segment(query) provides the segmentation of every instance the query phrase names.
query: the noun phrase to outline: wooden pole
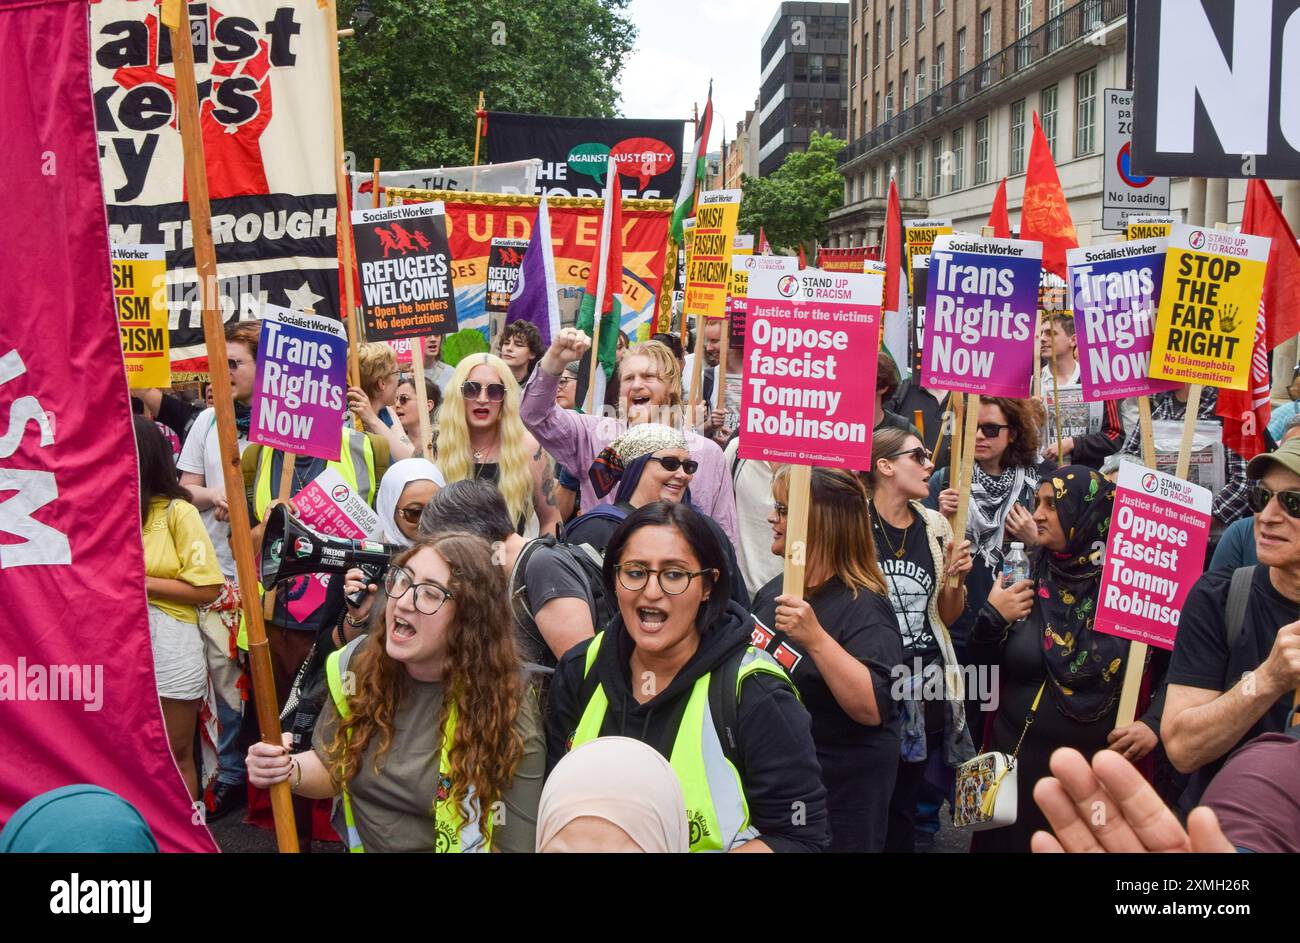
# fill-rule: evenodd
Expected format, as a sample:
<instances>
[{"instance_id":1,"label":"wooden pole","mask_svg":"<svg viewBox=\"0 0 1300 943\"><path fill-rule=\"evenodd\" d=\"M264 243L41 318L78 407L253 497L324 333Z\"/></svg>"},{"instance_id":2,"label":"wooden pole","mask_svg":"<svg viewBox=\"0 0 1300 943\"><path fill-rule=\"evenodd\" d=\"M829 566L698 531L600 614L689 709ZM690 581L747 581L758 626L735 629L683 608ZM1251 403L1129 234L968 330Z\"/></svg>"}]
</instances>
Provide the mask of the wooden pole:
<instances>
[{"instance_id":1,"label":"wooden pole","mask_svg":"<svg viewBox=\"0 0 1300 943\"><path fill-rule=\"evenodd\" d=\"M1157 454L1154 439L1150 400L1149 395L1138 396L1139 418L1143 450L1144 464L1152 470L1156 470L1157 462Z\"/></svg>"},{"instance_id":2,"label":"wooden pole","mask_svg":"<svg viewBox=\"0 0 1300 943\"><path fill-rule=\"evenodd\" d=\"M964 426L964 394L949 391L948 395L949 413L948 420L950 424L949 487L960 491L962 475L964 464L962 460L962 434Z\"/></svg>"},{"instance_id":3,"label":"wooden pole","mask_svg":"<svg viewBox=\"0 0 1300 943\"><path fill-rule=\"evenodd\" d=\"M1057 465L1064 465L1062 430L1062 420L1059 399L1059 386L1053 362L1050 366L1052 378L1052 391L1057 450Z\"/></svg>"},{"instance_id":4,"label":"wooden pole","mask_svg":"<svg viewBox=\"0 0 1300 943\"><path fill-rule=\"evenodd\" d=\"M255 568L249 518L236 435L234 409L218 289L216 260L211 227L210 205L187 4L175 4L176 23L170 28L176 80L176 96L196 266L203 311L203 322L216 414L225 490L228 500L231 540L246 621L250 670L257 709L257 719L263 742L280 748L281 734L271 657L258 598L258 575ZM295 853L299 850L289 781L284 781L269 789L279 851Z\"/></svg>"},{"instance_id":5,"label":"wooden pole","mask_svg":"<svg viewBox=\"0 0 1300 943\"><path fill-rule=\"evenodd\" d=\"M476 111L476 123L473 166L478 167L480 159L480 148L482 136L483 113L485 109L485 92L480 89Z\"/></svg>"},{"instance_id":6,"label":"wooden pole","mask_svg":"<svg viewBox=\"0 0 1300 943\"><path fill-rule=\"evenodd\" d=\"M611 231L612 200L621 200L621 192L616 164L611 156L607 163L606 189L602 220L600 250L598 254L599 266L597 288L597 296L593 318L591 354L585 410L587 415L593 415L597 371L600 367L599 358L601 325L608 280L608 269L610 242L614 235Z\"/></svg>"},{"instance_id":7,"label":"wooden pole","mask_svg":"<svg viewBox=\"0 0 1300 943\"><path fill-rule=\"evenodd\" d=\"M1182 436L1175 475L1179 478L1186 480L1189 472L1192 447L1199 410L1202 388L1200 384L1189 384Z\"/></svg>"},{"instance_id":8,"label":"wooden pole","mask_svg":"<svg viewBox=\"0 0 1300 943\"><path fill-rule=\"evenodd\" d=\"M702 386L703 360L703 338L704 328L709 318L696 316L696 326L689 400L689 419L691 431L697 429L700 424L699 412Z\"/></svg>"},{"instance_id":9,"label":"wooden pole","mask_svg":"<svg viewBox=\"0 0 1300 943\"><path fill-rule=\"evenodd\" d=\"M783 593L803 598L807 548L808 516L812 467L807 465L791 465L788 479L786 545L783 576Z\"/></svg>"},{"instance_id":10,"label":"wooden pole","mask_svg":"<svg viewBox=\"0 0 1300 943\"><path fill-rule=\"evenodd\" d=\"M380 172L381 162L380 158L376 157L373 164L372 183L372 208L379 208L381 205L380 182Z\"/></svg>"},{"instance_id":11,"label":"wooden pole","mask_svg":"<svg viewBox=\"0 0 1300 943\"><path fill-rule=\"evenodd\" d=\"M978 422L980 401L978 394L966 394L966 410L963 438L962 470L963 474L959 494L957 514L953 526L954 541L958 543L964 540L969 513L969 506L972 474L967 474L973 463L975 438ZM960 583L959 577L954 576L949 581L949 588L956 588Z\"/></svg>"},{"instance_id":12,"label":"wooden pole","mask_svg":"<svg viewBox=\"0 0 1300 943\"><path fill-rule=\"evenodd\" d=\"M1032 379L1032 397L1041 399L1042 395L1041 356L1041 352L1036 352L1034 358L1035 368ZM1041 351L1041 335L1043 318L1040 310L1038 328L1040 337L1038 350Z\"/></svg>"},{"instance_id":13,"label":"wooden pole","mask_svg":"<svg viewBox=\"0 0 1300 943\"><path fill-rule=\"evenodd\" d=\"M913 424L920 434L923 441L925 436L923 410L914 410Z\"/></svg>"},{"instance_id":14,"label":"wooden pole","mask_svg":"<svg viewBox=\"0 0 1300 943\"><path fill-rule=\"evenodd\" d=\"M412 355L413 383L419 419L419 441L415 455L432 459L430 444L432 438L431 429L431 422L428 412L428 398L425 384L424 337L413 339Z\"/></svg>"},{"instance_id":15,"label":"wooden pole","mask_svg":"<svg viewBox=\"0 0 1300 943\"><path fill-rule=\"evenodd\" d=\"M335 0L318 0L323 6L326 30L325 42L330 56L329 66L333 103L334 163L337 207L336 218L336 234L343 277L346 306L345 319L349 344L348 363L349 386L360 386L357 312L352 273L354 268L353 237L349 213L350 199L344 160L343 128L337 30L337 12ZM358 418L356 425L358 432L363 428Z\"/></svg>"}]
</instances>

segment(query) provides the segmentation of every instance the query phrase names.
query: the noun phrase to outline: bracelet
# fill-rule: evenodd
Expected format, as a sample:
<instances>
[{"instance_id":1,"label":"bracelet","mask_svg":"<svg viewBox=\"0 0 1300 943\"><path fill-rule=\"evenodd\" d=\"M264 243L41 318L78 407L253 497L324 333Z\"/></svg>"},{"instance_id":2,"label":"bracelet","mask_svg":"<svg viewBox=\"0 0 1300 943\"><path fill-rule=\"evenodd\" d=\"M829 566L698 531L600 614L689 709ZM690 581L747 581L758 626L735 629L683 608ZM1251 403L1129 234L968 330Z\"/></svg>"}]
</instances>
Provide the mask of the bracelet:
<instances>
[{"instance_id":1,"label":"bracelet","mask_svg":"<svg viewBox=\"0 0 1300 943\"><path fill-rule=\"evenodd\" d=\"M345 612L344 619L347 624L355 628L365 627L367 624L367 620L363 619L359 620L355 619L349 614Z\"/></svg>"}]
</instances>

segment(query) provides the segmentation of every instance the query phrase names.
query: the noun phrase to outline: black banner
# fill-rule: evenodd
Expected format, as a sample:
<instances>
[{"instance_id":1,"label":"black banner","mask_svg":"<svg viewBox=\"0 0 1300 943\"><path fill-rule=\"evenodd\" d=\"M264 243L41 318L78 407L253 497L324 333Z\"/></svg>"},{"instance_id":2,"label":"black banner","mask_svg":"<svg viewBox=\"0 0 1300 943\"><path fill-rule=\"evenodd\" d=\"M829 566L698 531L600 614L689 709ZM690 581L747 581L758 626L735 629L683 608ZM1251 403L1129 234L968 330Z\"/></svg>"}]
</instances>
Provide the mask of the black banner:
<instances>
[{"instance_id":1,"label":"black banner","mask_svg":"<svg viewBox=\"0 0 1300 943\"><path fill-rule=\"evenodd\" d=\"M1283 34L1300 35L1300 0L1241 0L1192 3L1145 0L1137 5L1131 172L1138 175L1300 179L1300 53L1293 38L1288 60Z\"/></svg>"},{"instance_id":2,"label":"black banner","mask_svg":"<svg viewBox=\"0 0 1300 943\"><path fill-rule=\"evenodd\" d=\"M352 218L367 341L391 340L457 332L458 326L450 266L451 258L442 204L426 203L353 211Z\"/></svg>"},{"instance_id":3,"label":"black banner","mask_svg":"<svg viewBox=\"0 0 1300 943\"><path fill-rule=\"evenodd\" d=\"M539 157L543 162L538 172L535 195L601 197L608 157L612 155L617 160L625 198L675 199L680 188L684 120L661 120L579 118L494 112L488 115L487 151L494 164Z\"/></svg>"}]
</instances>

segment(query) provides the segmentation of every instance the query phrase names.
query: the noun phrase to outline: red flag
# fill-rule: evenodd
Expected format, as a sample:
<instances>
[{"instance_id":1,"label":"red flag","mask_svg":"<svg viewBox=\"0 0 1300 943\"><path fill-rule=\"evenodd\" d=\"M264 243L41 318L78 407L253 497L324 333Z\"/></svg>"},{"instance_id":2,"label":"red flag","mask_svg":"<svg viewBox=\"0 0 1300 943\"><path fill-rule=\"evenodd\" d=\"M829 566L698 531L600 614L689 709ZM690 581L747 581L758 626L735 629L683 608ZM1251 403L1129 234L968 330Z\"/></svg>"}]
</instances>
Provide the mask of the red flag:
<instances>
[{"instance_id":1,"label":"red flag","mask_svg":"<svg viewBox=\"0 0 1300 943\"><path fill-rule=\"evenodd\" d=\"M773 254L772 248L765 235L764 227L760 226L759 243L759 254L769 256Z\"/></svg>"},{"instance_id":2,"label":"red flag","mask_svg":"<svg viewBox=\"0 0 1300 943\"><path fill-rule=\"evenodd\" d=\"M1050 149L1035 111L1033 118L1033 136L1028 163L1022 207L1020 239L1040 241L1044 244L1042 267L1063 279L1067 278L1066 250L1078 247L1076 234Z\"/></svg>"},{"instance_id":3,"label":"red flag","mask_svg":"<svg viewBox=\"0 0 1300 943\"><path fill-rule=\"evenodd\" d=\"M1242 234L1270 237L1271 242L1257 325L1249 389L1242 391L1221 389L1217 400L1216 413L1223 420L1223 442L1247 460L1266 450L1264 431L1271 417L1269 351L1300 332L1300 315L1295 300L1300 293L1300 248L1276 201L1263 180L1253 179L1248 182L1241 229Z\"/></svg>"},{"instance_id":4,"label":"red flag","mask_svg":"<svg viewBox=\"0 0 1300 943\"><path fill-rule=\"evenodd\" d=\"M806 268L805 250L801 244L798 246L799 270Z\"/></svg>"},{"instance_id":5,"label":"red flag","mask_svg":"<svg viewBox=\"0 0 1300 943\"><path fill-rule=\"evenodd\" d=\"M886 222L884 237L884 255L885 267L884 290L882 311L899 311L900 285L902 274L902 221L896 182L891 176L888 194Z\"/></svg>"},{"instance_id":6,"label":"red flag","mask_svg":"<svg viewBox=\"0 0 1300 943\"><path fill-rule=\"evenodd\" d=\"M993 235L998 238L1011 238L1011 231L1007 206L1006 178L1003 178L996 193L989 216L987 225L994 230Z\"/></svg>"},{"instance_id":7,"label":"red flag","mask_svg":"<svg viewBox=\"0 0 1300 943\"><path fill-rule=\"evenodd\" d=\"M9 278L0 326L0 403L8 436L0 501L0 558L7 612L0 628L0 822L37 794L71 784L94 784L119 794L141 813L164 851L216 851L212 837L197 817L168 746L158 697L146 604L137 461L114 300L91 88L89 26L85 4L54 0L0 3L0 165L6 169L5 213L0 214L0 256L42 277ZM53 156L58 157L58 173L44 172Z\"/></svg>"}]
</instances>

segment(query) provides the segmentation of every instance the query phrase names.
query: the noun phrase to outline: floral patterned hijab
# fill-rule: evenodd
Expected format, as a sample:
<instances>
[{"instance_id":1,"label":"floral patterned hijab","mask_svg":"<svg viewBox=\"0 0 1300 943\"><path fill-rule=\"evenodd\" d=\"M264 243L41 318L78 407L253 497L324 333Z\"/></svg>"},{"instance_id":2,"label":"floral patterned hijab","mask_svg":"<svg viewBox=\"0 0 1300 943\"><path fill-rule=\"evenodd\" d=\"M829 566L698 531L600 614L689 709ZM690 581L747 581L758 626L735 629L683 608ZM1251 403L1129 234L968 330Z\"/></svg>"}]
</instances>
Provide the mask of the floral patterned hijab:
<instances>
[{"instance_id":1,"label":"floral patterned hijab","mask_svg":"<svg viewBox=\"0 0 1300 943\"><path fill-rule=\"evenodd\" d=\"M1037 621L1042 642L1047 678L1058 695L1055 699L1060 710L1073 719L1086 723L1099 719L1112 707L1119 694L1127 641L1093 631L1102 573L1102 561L1113 507L1114 487L1097 470L1073 464L1058 469L1044 480L1051 483L1055 493L1055 507L1067 542L1063 553L1039 548L1033 566L1039 600L1028 619Z\"/></svg>"}]
</instances>

